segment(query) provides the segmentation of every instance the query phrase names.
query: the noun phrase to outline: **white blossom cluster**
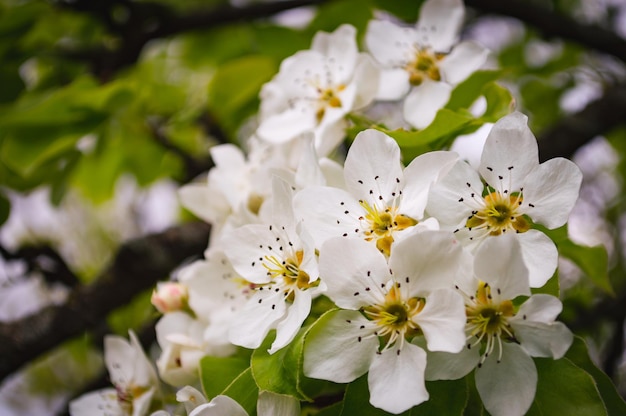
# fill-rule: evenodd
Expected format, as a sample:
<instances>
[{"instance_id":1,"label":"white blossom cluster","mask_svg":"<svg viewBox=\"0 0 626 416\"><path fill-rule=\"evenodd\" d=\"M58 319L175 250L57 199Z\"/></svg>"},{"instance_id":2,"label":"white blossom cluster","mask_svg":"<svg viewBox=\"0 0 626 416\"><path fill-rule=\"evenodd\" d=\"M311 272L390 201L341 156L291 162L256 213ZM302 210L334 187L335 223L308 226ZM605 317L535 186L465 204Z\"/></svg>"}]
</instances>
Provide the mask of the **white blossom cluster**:
<instances>
[{"instance_id":1,"label":"white blossom cluster","mask_svg":"<svg viewBox=\"0 0 626 416\"><path fill-rule=\"evenodd\" d=\"M555 273L558 255L554 243L534 225L553 229L565 224L578 195L582 177L577 166L562 157L539 164L536 140L527 125L526 117L517 111L497 121L487 138L477 171L453 152L443 150L421 154L404 167L398 142L379 130L368 129L358 133L341 164L329 158L343 141L350 113L382 100L401 102L404 119L414 128L426 128L448 100L452 89L482 65L488 51L472 42L456 43L465 10L460 0L429 0L423 5L417 26L409 29L387 21L371 21L364 39L368 52L358 51L355 28L345 24L332 33L317 33L310 48L286 59L275 77L262 88L258 130L249 141L247 156L236 145L219 145L210 149L215 165L204 184L189 184L179 191L182 203L213 226L205 257L181 269L176 281L158 284L152 302L163 315L156 327L161 352L156 364L160 379L181 389L177 397L191 415L247 414L234 400L221 395L208 402L197 389L199 361L205 356L230 356L239 347L258 349L271 331L276 333L268 353L272 354L290 345L311 314L312 305L323 296L335 305L316 320L304 343L303 370L307 377L346 384L367 373L370 405L396 415L429 400L426 380L453 380L474 372L476 389L491 415L523 415L533 403L538 375L532 357L562 358L572 342L572 333L556 319L563 306L555 296L531 293L531 288L541 288ZM158 396L157 380L133 336L130 346L111 336L106 359L116 390L84 396L72 403L72 414L148 415L148 403ZM256 409L259 415L298 415L300 403L294 397L262 392ZM123 377L118 376L120 366L127 366ZM98 404L109 413L92 410Z\"/></svg>"}]
</instances>

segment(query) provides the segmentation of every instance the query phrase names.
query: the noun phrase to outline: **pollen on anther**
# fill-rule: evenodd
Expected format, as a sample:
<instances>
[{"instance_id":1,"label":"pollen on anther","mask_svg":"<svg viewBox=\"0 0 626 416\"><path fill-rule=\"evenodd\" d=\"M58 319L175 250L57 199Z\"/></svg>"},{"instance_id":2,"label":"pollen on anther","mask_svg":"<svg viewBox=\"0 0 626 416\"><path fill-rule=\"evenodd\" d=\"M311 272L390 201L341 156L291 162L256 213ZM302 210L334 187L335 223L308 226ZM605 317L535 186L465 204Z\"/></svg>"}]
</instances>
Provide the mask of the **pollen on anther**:
<instances>
[{"instance_id":1,"label":"pollen on anther","mask_svg":"<svg viewBox=\"0 0 626 416\"><path fill-rule=\"evenodd\" d=\"M356 181L361 184L363 184L363 181L361 180Z\"/></svg>"},{"instance_id":2,"label":"pollen on anther","mask_svg":"<svg viewBox=\"0 0 626 416\"><path fill-rule=\"evenodd\" d=\"M458 202L462 202L465 200L461 197L458 201Z\"/></svg>"},{"instance_id":3,"label":"pollen on anther","mask_svg":"<svg viewBox=\"0 0 626 416\"><path fill-rule=\"evenodd\" d=\"M360 293L359 292L355 292L354 295L354 296L358 296Z\"/></svg>"},{"instance_id":4,"label":"pollen on anther","mask_svg":"<svg viewBox=\"0 0 626 416\"><path fill-rule=\"evenodd\" d=\"M366 291L370 291L370 288L368 287L365 288Z\"/></svg>"},{"instance_id":5,"label":"pollen on anther","mask_svg":"<svg viewBox=\"0 0 626 416\"><path fill-rule=\"evenodd\" d=\"M358 342L361 342L362 338L360 335L358 338Z\"/></svg>"},{"instance_id":6,"label":"pollen on anther","mask_svg":"<svg viewBox=\"0 0 626 416\"><path fill-rule=\"evenodd\" d=\"M360 329L364 329L365 327L366 326L362 325L361 324Z\"/></svg>"}]
</instances>

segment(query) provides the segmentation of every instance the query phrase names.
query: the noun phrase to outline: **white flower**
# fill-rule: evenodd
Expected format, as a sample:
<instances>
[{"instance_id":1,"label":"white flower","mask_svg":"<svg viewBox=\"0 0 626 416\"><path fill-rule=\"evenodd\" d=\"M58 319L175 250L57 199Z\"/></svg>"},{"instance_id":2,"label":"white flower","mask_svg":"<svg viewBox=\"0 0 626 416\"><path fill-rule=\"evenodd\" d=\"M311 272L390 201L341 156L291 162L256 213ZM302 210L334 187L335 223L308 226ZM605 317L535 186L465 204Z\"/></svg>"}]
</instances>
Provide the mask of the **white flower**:
<instances>
[{"instance_id":1,"label":"white flower","mask_svg":"<svg viewBox=\"0 0 626 416\"><path fill-rule=\"evenodd\" d=\"M427 379L454 379L462 377L477 366L475 377L477 390L487 410L494 416L510 416L523 415L531 405L535 395L537 379L537 370L531 357L550 357L556 359L562 358L573 341L573 335L566 326L555 320L562 308L561 302L553 296L541 294L531 296L517 308L512 301L519 296L529 296L528 272L525 266L519 242L511 235L505 235L500 241L490 240L484 243L477 252L474 261L474 275L470 278L457 280L457 289L465 298L467 319L466 330L468 338L467 347L459 354L432 353L428 355Z\"/></svg>"},{"instance_id":2,"label":"white flower","mask_svg":"<svg viewBox=\"0 0 626 416\"><path fill-rule=\"evenodd\" d=\"M428 399L424 381L424 370L426 366L426 354L423 349L409 342L414 336L423 334L426 338L429 350L457 352L463 347L465 316L462 298L450 286L459 270L462 253L460 245L446 232L425 231L413 235L397 243L388 261L373 245L359 239L344 239L339 237L328 240L320 249L320 274L327 286L327 294L342 310L330 312L326 321L310 332L305 343L303 368L306 376L341 383L349 382L369 371L368 381L371 404L391 413L400 413Z\"/></svg>"},{"instance_id":3,"label":"white flower","mask_svg":"<svg viewBox=\"0 0 626 416\"><path fill-rule=\"evenodd\" d=\"M114 389L105 389L83 395L70 403L70 415L75 416L90 416L95 415L110 416L141 416L146 415L153 400L159 393L159 382L152 364L146 356L135 334L129 330L130 342L119 336L107 335L104 340L105 363Z\"/></svg>"},{"instance_id":4,"label":"white flower","mask_svg":"<svg viewBox=\"0 0 626 416\"><path fill-rule=\"evenodd\" d=\"M271 224L249 224L231 231L224 236L221 242L225 253L238 273L251 283L251 288L255 291L244 307L233 320L229 338L234 344L250 348L257 348L271 329L276 328L277 332L276 338L269 351L272 353L285 346L293 339L310 310L312 298L319 283L315 248L310 238L295 221L292 206L292 191L288 184L276 176L274 181L272 205L273 209L273 216Z\"/></svg>"},{"instance_id":5,"label":"white flower","mask_svg":"<svg viewBox=\"0 0 626 416\"><path fill-rule=\"evenodd\" d=\"M489 238L509 233L515 234L521 245L525 264L530 271L530 287L541 287L553 274L557 265L557 251L555 245L545 234L531 228L531 220L552 229L565 224L578 196L582 175L579 168L572 162L563 158L555 158L539 165L536 140L526 123L528 117L516 112L499 120L493 127L487 138L483 151L478 173L465 162L458 162L448 173L432 187L427 207L428 213L439 220L441 226L453 229L460 240L474 250Z\"/></svg>"},{"instance_id":6,"label":"white flower","mask_svg":"<svg viewBox=\"0 0 626 416\"><path fill-rule=\"evenodd\" d=\"M294 201L294 206L298 216L303 218L303 223L314 239L318 247L327 239L335 236L358 237L374 243L377 248L388 256L393 242L403 235L407 235L423 218L429 189L431 185L445 169L451 167L457 158L455 153L442 151L427 153L417 157L404 170L401 163L401 155L399 147L395 141L383 133L376 130L366 130L358 134L348 153L344 168L345 190L332 187L308 187L296 194ZM431 228L437 225L432 223Z\"/></svg>"},{"instance_id":7,"label":"white flower","mask_svg":"<svg viewBox=\"0 0 626 416\"><path fill-rule=\"evenodd\" d=\"M378 72L368 55L359 54L355 38L356 29L349 25L342 25L332 33L317 33L313 40L311 50L301 51L283 61L278 74L261 90L261 122L256 134L263 139L275 143L287 142L306 132L314 132L316 150L320 156L325 156L334 149L344 136L345 121L344 116L350 111L364 107L372 101L377 88Z\"/></svg>"},{"instance_id":8,"label":"white flower","mask_svg":"<svg viewBox=\"0 0 626 416\"><path fill-rule=\"evenodd\" d=\"M404 105L404 116L406 121L418 128L424 128L433 120L437 111L445 105L449 98L452 86L462 81L483 64L489 51L473 42L461 42L455 46L464 17L464 8L462 0L429 0L422 5L420 17L415 28L400 27L389 21L370 21L365 40L369 50L383 68L377 99L397 100L407 95Z\"/></svg>"}]
</instances>

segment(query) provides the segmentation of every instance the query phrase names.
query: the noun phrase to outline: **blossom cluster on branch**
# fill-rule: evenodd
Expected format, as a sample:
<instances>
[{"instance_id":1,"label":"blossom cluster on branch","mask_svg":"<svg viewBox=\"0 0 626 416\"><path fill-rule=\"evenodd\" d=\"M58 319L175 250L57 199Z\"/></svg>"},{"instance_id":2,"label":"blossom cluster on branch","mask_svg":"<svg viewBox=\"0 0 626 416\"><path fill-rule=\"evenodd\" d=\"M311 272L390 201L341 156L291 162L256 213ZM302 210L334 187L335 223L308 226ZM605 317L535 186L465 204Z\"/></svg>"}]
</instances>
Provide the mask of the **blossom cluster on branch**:
<instances>
[{"instance_id":1,"label":"blossom cluster on branch","mask_svg":"<svg viewBox=\"0 0 626 416\"><path fill-rule=\"evenodd\" d=\"M429 401L429 381L461 379L472 373L482 403L491 415L522 415L532 406L539 376L533 357L561 359L573 342L573 334L556 319L562 308L559 298L539 290L556 274L558 255L555 244L542 230L564 226L577 198L582 178L579 168L562 157L539 164L536 140L524 115L516 111L497 120L486 140L479 166L472 167L456 153L443 148L461 132L451 132L445 141L430 140L429 147L405 155L406 137L398 141L398 132L426 132L448 108L457 87L484 64L488 51L473 42L456 42L465 13L461 0L427 0L415 27L401 27L389 21L371 21L364 36L367 52L359 51L354 27L344 24L332 33L317 33L310 48L284 60L277 75L261 89L258 129L245 145L247 154L231 143L211 148L214 164L205 183L188 184L179 191L182 203L213 226L205 257L182 268L172 281L158 284L151 301L163 315L156 328L160 354L155 364L161 381L179 389L176 399L189 415L299 415L302 406L314 404L326 388L340 397L365 374L368 392L360 400L387 413L399 414ZM131 344L114 335L107 338L105 359L115 388L82 396L71 404L71 414L165 415L178 411L161 389L155 372L131 333ZM391 102L404 130L389 130L371 109L380 102ZM350 128L359 130L342 159L340 148ZM238 390L251 385L258 393L253 401ZM485 120L470 116L474 130ZM457 111L465 117L472 102Z\"/></svg>"}]
</instances>

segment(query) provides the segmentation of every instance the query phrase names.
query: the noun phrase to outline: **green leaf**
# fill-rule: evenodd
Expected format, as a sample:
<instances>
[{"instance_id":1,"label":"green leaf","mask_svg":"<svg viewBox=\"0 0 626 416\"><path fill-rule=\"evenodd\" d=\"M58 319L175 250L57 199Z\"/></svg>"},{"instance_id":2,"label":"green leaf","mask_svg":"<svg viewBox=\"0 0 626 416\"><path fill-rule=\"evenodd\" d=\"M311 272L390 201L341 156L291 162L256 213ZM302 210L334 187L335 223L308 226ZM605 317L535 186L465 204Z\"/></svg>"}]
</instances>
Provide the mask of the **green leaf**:
<instances>
[{"instance_id":1,"label":"green leaf","mask_svg":"<svg viewBox=\"0 0 626 416\"><path fill-rule=\"evenodd\" d=\"M211 81L208 88L208 105L210 109L220 120L221 124L234 131L242 120L256 110L258 103L258 94L263 84L271 79L276 72L277 66L274 60L265 56L247 56L231 61L220 66Z\"/></svg>"},{"instance_id":2,"label":"green leaf","mask_svg":"<svg viewBox=\"0 0 626 416\"><path fill-rule=\"evenodd\" d=\"M502 70L483 70L475 72L469 77L454 88L452 92L449 100L445 107L451 110L457 110L461 108L468 108L478 97L482 95L486 85L501 77L504 71Z\"/></svg>"},{"instance_id":3,"label":"green leaf","mask_svg":"<svg viewBox=\"0 0 626 416\"><path fill-rule=\"evenodd\" d=\"M344 398L342 411L339 416L351 416L355 415L364 416L380 416L389 415L389 413L374 407L369 402L369 391L367 377L367 373L352 382L348 384Z\"/></svg>"},{"instance_id":4,"label":"green leaf","mask_svg":"<svg viewBox=\"0 0 626 416\"><path fill-rule=\"evenodd\" d=\"M0 225L2 225L9 218L11 206L9 199L3 194L5 193L0 192Z\"/></svg>"},{"instance_id":5,"label":"green leaf","mask_svg":"<svg viewBox=\"0 0 626 416\"><path fill-rule=\"evenodd\" d=\"M235 356L229 357L222 357L204 356L200 362L200 378L203 390L207 398L210 399L222 393L238 376L249 368L249 360L244 357Z\"/></svg>"},{"instance_id":6,"label":"green leaf","mask_svg":"<svg viewBox=\"0 0 626 416\"><path fill-rule=\"evenodd\" d=\"M558 298L560 295L560 285L558 275L558 269L553 276L540 288L531 288L532 294L548 294L554 296Z\"/></svg>"},{"instance_id":7,"label":"green leaf","mask_svg":"<svg viewBox=\"0 0 626 416\"><path fill-rule=\"evenodd\" d=\"M515 106L515 101L510 90L493 82L486 85L483 90L483 94L487 102L487 105L484 113L480 118L485 122L495 122L511 112Z\"/></svg>"},{"instance_id":8,"label":"green leaf","mask_svg":"<svg viewBox=\"0 0 626 416\"><path fill-rule=\"evenodd\" d=\"M534 358L538 374L537 389L534 402L527 414L529 416L565 415L572 416L599 416L608 414L592 377L585 371L566 358L555 360L548 358Z\"/></svg>"},{"instance_id":9,"label":"green leaf","mask_svg":"<svg viewBox=\"0 0 626 416\"><path fill-rule=\"evenodd\" d=\"M236 401L248 412L249 416L256 416L256 405L258 400L259 390L252 375L251 368L248 368L238 376L233 381L222 393L222 394L230 397Z\"/></svg>"},{"instance_id":10,"label":"green leaf","mask_svg":"<svg viewBox=\"0 0 626 416\"><path fill-rule=\"evenodd\" d=\"M310 33L314 33L320 31L332 32L338 27L343 24L350 24L354 26L359 34L363 34L368 23L373 17L370 0L338 0L330 2L324 2L318 9L318 13L308 27Z\"/></svg>"},{"instance_id":11,"label":"green leaf","mask_svg":"<svg viewBox=\"0 0 626 416\"><path fill-rule=\"evenodd\" d=\"M615 386L609 377L595 365L591 359L586 345L583 339L579 337L575 337L572 345L565 356L579 367L584 370L592 376L603 400L609 416L626 415L626 402L619 394Z\"/></svg>"},{"instance_id":12,"label":"green leaf","mask_svg":"<svg viewBox=\"0 0 626 416\"><path fill-rule=\"evenodd\" d=\"M292 396L299 400L310 401L312 400L301 390L299 376L300 372L305 329L301 329L299 336L286 347L272 354L267 351L270 347L274 339L274 336L268 336L260 347L253 352L251 362L252 373L259 389L265 391L269 391L274 393Z\"/></svg>"},{"instance_id":13,"label":"green leaf","mask_svg":"<svg viewBox=\"0 0 626 416\"><path fill-rule=\"evenodd\" d=\"M549 230L542 226L536 224L533 226L548 235L556 244L559 254L564 257L569 259L579 267L590 279L594 284L609 294L614 295L614 291L610 282L608 271L608 254L605 247L601 245L591 247L576 244L569 239L566 226L553 230Z\"/></svg>"}]
</instances>

